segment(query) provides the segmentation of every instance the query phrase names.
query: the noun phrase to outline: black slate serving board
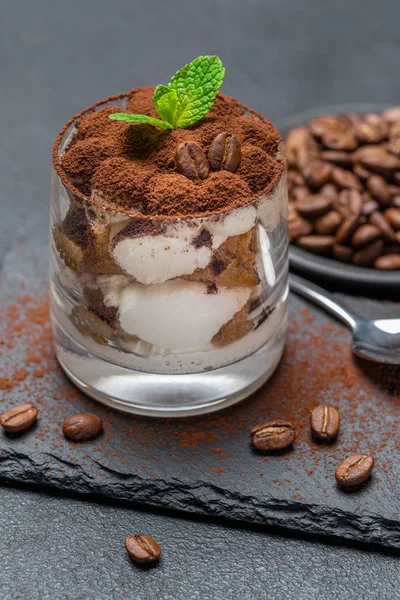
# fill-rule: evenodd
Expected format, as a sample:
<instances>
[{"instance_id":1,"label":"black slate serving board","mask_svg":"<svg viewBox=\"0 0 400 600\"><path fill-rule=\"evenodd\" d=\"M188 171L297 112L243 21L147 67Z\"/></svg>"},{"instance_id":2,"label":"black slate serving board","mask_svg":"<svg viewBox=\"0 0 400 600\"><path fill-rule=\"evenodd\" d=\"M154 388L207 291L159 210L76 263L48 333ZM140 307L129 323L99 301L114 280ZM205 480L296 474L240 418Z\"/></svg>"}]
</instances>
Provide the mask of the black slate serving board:
<instances>
[{"instance_id":1,"label":"black slate serving board","mask_svg":"<svg viewBox=\"0 0 400 600\"><path fill-rule=\"evenodd\" d=\"M326 315L293 295L290 304L290 330L284 359L270 382L250 399L230 409L204 417L171 420L132 418L107 409L84 396L70 384L59 368L53 354L47 310L47 247L33 241L12 247L3 261L0 283L0 394L2 410L28 400L35 400L40 410L40 420L31 430L18 436L0 433L0 477L84 493L93 493L134 502L250 522L273 525L400 548L399 446L398 427L400 420L400 373L398 369L354 361L350 354L349 333ZM249 428L257 422L278 416L292 419L299 434L293 449L281 454L263 457L253 452L249 444ZM356 491L348 492L338 489L333 476L338 461L354 451L375 454L376 466L371 480ZM322 401L340 407L342 427L337 443L327 447L318 445L309 438L309 409ZM61 430L63 418L81 410L96 412L104 419L105 433L101 438L85 444L74 444L64 439ZM353 307L371 314L399 315L399 306L348 298Z\"/></svg>"}]
</instances>

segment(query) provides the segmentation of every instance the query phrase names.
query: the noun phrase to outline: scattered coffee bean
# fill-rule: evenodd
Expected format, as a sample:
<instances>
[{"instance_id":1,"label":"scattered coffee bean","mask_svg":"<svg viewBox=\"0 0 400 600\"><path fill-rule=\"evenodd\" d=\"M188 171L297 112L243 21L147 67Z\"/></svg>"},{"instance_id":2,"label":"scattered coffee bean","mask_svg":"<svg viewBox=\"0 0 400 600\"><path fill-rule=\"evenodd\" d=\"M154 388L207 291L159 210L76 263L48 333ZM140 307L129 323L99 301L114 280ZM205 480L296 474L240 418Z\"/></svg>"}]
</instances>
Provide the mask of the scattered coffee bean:
<instances>
[{"instance_id":1,"label":"scattered coffee bean","mask_svg":"<svg viewBox=\"0 0 400 600\"><path fill-rule=\"evenodd\" d=\"M234 173L239 167L241 160L241 146L239 140L234 135L224 132L219 134L218 134L212 142L209 149L208 158L211 170L216 171L223 169Z\"/></svg>"},{"instance_id":2,"label":"scattered coffee bean","mask_svg":"<svg viewBox=\"0 0 400 600\"><path fill-rule=\"evenodd\" d=\"M382 235L380 228L372 224L366 224L359 227L355 232L352 237L352 244L354 248L360 248L370 243L378 238Z\"/></svg>"},{"instance_id":3,"label":"scattered coffee bean","mask_svg":"<svg viewBox=\"0 0 400 600\"><path fill-rule=\"evenodd\" d=\"M364 482L369 476L374 466L374 458L371 456L363 454L356 454L346 458L337 468L335 474L335 478L340 485L344 487L350 487L357 486Z\"/></svg>"},{"instance_id":4,"label":"scattered coffee bean","mask_svg":"<svg viewBox=\"0 0 400 600\"><path fill-rule=\"evenodd\" d=\"M400 269L400 254L388 254L380 256L376 259L374 263L374 267L381 270L393 270Z\"/></svg>"},{"instance_id":5,"label":"scattered coffee bean","mask_svg":"<svg viewBox=\"0 0 400 600\"><path fill-rule=\"evenodd\" d=\"M329 254L333 244L334 240L332 236L308 235L297 238L297 244L303 249L311 251L315 253L324 255Z\"/></svg>"},{"instance_id":6,"label":"scattered coffee bean","mask_svg":"<svg viewBox=\"0 0 400 600\"><path fill-rule=\"evenodd\" d=\"M191 180L202 179L206 179L209 173L209 164L203 151L198 144L189 141L178 145L175 158L177 166L179 172Z\"/></svg>"},{"instance_id":7,"label":"scattered coffee bean","mask_svg":"<svg viewBox=\"0 0 400 600\"><path fill-rule=\"evenodd\" d=\"M384 214L387 219L395 231L400 230L400 208L390 208L386 210Z\"/></svg>"},{"instance_id":8,"label":"scattered coffee bean","mask_svg":"<svg viewBox=\"0 0 400 600\"><path fill-rule=\"evenodd\" d=\"M5 412L0 415L0 424L4 430L10 433L15 433L20 432L28 428L37 420L38 410L32 402L28 402L17 406Z\"/></svg>"},{"instance_id":9,"label":"scattered coffee bean","mask_svg":"<svg viewBox=\"0 0 400 600\"><path fill-rule=\"evenodd\" d=\"M353 255L353 263L359 266L369 266L373 264L377 257L383 253L384 245L383 240L379 239L364 247Z\"/></svg>"},{"instance_id":10,"label":"scattered coffee bean","mask_svg":"<svg viewBox=\"0 0 400 600\"><path fill-rule=\"evenodd\" d=\"M158 543L150 536L146 534L140 533L134 535L130 535L125 538L125 547L131 559L138 563L143 563L141 564L150 563L156 561L160 558L162 551Z\"/></svg>"},{"instance_id":11,"label":"scattered coffee bean","mask_svg":"<svg viewBox=\"0 0 400 600\"><path fill-rule=\"evenodd\" d=\"M280 419L276 419L259 424L252 428L250 434L253 447L260 451L267 451L280 450L289 447L295 439L296 435L295 431L291 423L288 421Z\"/></svg>"},{"instance_id":12,"label":"scattered coffee bean","mask_svg":"<svg viewBox=\"0 0 400 600\"><path fill-rule=\"evenodd\" d=\"M323 235L333 235L343 220L343 216L338 212L333 210L315 220L314 226L316 233ZM312 230L311 226L311 231L308 232L308 235Z\"/></svg>"},{"instance_id":13,"label":"scattered coffee bean","mask_svg":"<svg viewBox=\"0 0 400 600\"><path fill-rule=\"evenodd\" d=\"M66 438L75 441L86 441L94 439L101 434L103 427L101 419L96 415L88 413L80 413L66 418L63 425L63 432Z\"/></svg>"},{"instance_id":14,"label":"scattered coffee bean","mask_svg":"<svg viewBox=\"0 0 400 600\"><path fill-rule=\"evenodd\" d=\"M328 198L320 194L316 194L314 195L310 195L303 199L298 200L296 203L296 209L302 216L311 218L323 215L331 209L332 201Z\"/></svg>"},{"instance_id":15,"label":"scattered coffee bean","mask_svg":"<svg viewBox=\"0 0 400 600\"><path fill-rule=\"evenodd\" d=\"M321 405L314 408L311 413L310 422L312 434L318 439L322 441L330 442L337 436L340 423L339 411L335 407L329 406Z\"/></svg>"}]
</instances>

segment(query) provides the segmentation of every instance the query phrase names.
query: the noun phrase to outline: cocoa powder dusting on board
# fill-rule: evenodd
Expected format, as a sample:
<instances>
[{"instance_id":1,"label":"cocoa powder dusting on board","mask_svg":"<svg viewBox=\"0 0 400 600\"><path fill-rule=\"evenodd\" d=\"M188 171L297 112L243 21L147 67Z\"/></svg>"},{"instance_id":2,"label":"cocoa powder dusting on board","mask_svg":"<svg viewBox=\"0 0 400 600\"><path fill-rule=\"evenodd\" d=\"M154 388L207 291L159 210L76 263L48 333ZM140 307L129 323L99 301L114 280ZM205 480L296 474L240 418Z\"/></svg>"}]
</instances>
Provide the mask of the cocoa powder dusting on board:
<instances>
[{"instance_id":1,"label":"cocoa powder dusting on board","mask_svg":"<svg viewBox=\"0 0 400 600\"><path fill-rule=\"evenodd\" d=\"M97 204L112 202L114 206L140 213L147 217L208 215L228 211L248 203L257 198L261 192L273 189L282 173L285 163L277 154L281 141L279 133L268 120L233 99L219 93L214 104L206 116L190 128L164 131L148 124L130 124L109 120L108 115L122 110L114 106L93 110L95 105L78 116L77 133L59 162L56 146L61 136L57 138L53 159L58 172L66 183L65 174L69 177L72 185ZM234 133L244 147L243 162L237 173L215 173L212 183L208 179L197 181L190 186L185 185L175 163L176 148L184 142L195 142L206 155L213 139L222 132ZM153 88L138 88L131 92L126 111L157 116L152 103Z\"/></svg>"},{"instance_id":2,"label":"cocoa powder dusting on board","mask_svg":"<svg viewBox=\"0 0 400 600\"><path fill-rule=\"evenodd\" d=\"M314 314L300 304L292 314L288 344L280 367L264 388L247 400L223 412L193 419L146 420L115 413L85 397L62 374L54 355L47 296L38 291L30 294L22 294L9 305L3 305L0 312L1 334L0 357L2 368L0 383L1 406L5 410L24 400L35 402L41 414L38 424L29 434L35 441L35 449L90 470L93 459L100 465L112 464L114 469L124 473L127 464L143 477L156 477L159 469L176 467L176 477L184 463L187 474L188 449L192 456L198 456L211 478L220 479L234 472L236 478L244 475L243 467L258 477L265 477L268 462L276 461L282 464L281 475L271 483L276 492L289 486L298 502L308 501L303 477L301 488L296 487L296 474L306 469L310 487L323 484L324 494L328 498L334 486L329 466L340 462L344 456L358 450L370 453L378 458L379 470L375 476L375 485L379 485L379 478L390 474L392 460L400 448L398 438L400 391L399 369L363 363L351 358L348 331L327 318L316 324ZM297 438L293 449L281 455L254 458L248 445L248 430L257 422L280 417L288 419L296 428ZM81 411L94 412L104 421L105 436L88 448L71 447L62 437L61 429L64 418ZM337 440L332 446L322 446L312 440L309 428L309 411L322 402L338 407L342 418L342 427ZM248 461L241 460L238 468L236 456L248 452ZM54 469L62 470L64 465L53 457ZM25 444L24 437L18 443Z\"/></svg>"}]
</instances>

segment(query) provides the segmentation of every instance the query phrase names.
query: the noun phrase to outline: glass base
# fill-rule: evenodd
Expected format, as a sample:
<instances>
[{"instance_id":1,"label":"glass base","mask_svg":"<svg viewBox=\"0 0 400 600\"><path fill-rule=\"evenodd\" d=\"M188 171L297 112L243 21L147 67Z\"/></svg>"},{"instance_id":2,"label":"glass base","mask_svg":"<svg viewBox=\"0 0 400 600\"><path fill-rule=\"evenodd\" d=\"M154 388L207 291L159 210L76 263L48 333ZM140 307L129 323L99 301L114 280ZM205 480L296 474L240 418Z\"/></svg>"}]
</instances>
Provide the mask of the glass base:
<instances>
[{"instance_id":1,"label":"glass base","mask_svg":"<svg viewBox=\"0 0 400 600\"><path fill-rule=\"evenodd\" d=\"M276 368L282 355L285 341L286 318L273 339L253 354L242 360L219 369L192 374L170 375L139 372L113 364L95 356L69 336L63 328L53 319L57 358L62 368L75 385L88 395L109 407L128 413L159 417L179 417L209 413L225 408L242 400L256 391L269 379Z\"/></svg>"}]
</instances>

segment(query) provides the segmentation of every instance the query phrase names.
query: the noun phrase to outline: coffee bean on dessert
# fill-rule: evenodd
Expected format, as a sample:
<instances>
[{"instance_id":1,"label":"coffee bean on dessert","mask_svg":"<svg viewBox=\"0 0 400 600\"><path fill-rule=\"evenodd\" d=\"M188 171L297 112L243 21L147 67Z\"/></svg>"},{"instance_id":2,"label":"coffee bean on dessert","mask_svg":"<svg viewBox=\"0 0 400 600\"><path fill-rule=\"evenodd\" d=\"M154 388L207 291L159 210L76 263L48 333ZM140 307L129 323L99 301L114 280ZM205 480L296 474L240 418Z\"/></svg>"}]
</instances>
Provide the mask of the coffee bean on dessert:
<instances>
[{"instance_id":1,"label":"coffee bean on dessert","mask_svg":"<svg viewBox=\"0 0 400 600\"><path fill-rule=\"evenodd\" d=\"M162 550L158 543L150 536L139 532L138 534L130 535L125 538L124 545L131 559L138 563L143 563L141 564L150 563L156 561L161 557Z\"/></svg>"},{"instance_id":2,"label":"coffee bean on dessert","mask_svg":"<svg viewBox=\"0 0 400 600\"><path fill-rule=\"evenodd\" d=\"M313 229L312 224L308 221L300 217L294 219L288 223L289 232L289 236L291 240L297 239L297 238L302 236L306 236L312 233Z\"/></svg>"},{"instance_id":3,"label":"coffee bean on dessert","mask_svg":"<svg viewBox=\"0 0 400 600\"><path fill-rule=\"evenodd\" d=\"M250 434L253 447L260 451L267 451L280 450L289 447L295 439L296 435L295 430L290 422L282 419L276 419L256 425L252 428Z\"/></svg>"},{"instance_id":4,"label":"coffee bean on dessert","mask_svg":"<svg viewBox=\"0 0 400 600\"><path fill-rule=\"evenodd\" d=\"M351 247L342 245L335 243L334 243L332 247L332 250L334 257L342 262L348 263L352 261L351 260L353 255L353 250Z\"/></svg>"},{"instance_id":5,"label":"coffee bean on dessert","mask_svg":"<svg viewBox=\"0 0 400 600\"><path fill-rule=\"evenodd\" d=\"M374 263L375 259L379 257L383 253L384 244L382 239L378 239L366 246L365 246L353 255L352 262L358 266L368 266Z\"/></svg>"},{"instance_id":6,"label":"coffee bean on dessert","mask_svg":"<svg viewBox=\"0 0 400 600\"><path fill-rule=\"evenodd\" d=\"M314 195L310 195L303 199L298 200L295 205L297 210L302 216L310 218L320 216L324 214L331 209L332 201L328 198L319 194Z\"/></svg>"},{"instance_id":7,"label":"coffee bean on dessert","mask_svg":"<svg viewBox=\"0 0 400 600\"><path fill-rule=\"evenodd\" d=\"M386 181L382 176L378 175L371 175L368 179L366 183L367 188L370 193L379 203L383 208L387 207L390 203L391 193L388 185Z\"/></svg>"},{"instance_id":8,"label":"coffee bean on dessert","mask_svg":"<svg viewBox=\"0 0 400 600\"><path fill-rule=\"evenodd\" d=\"M211 143L208 153L208 158L211 170L216 171L223 169L234 173L239 167L241 160L241 146L239 140L234 135L224 132L217 135Z\"/></svg>"},{"instance_id":9,"label":"coffee bean on dessert","mask_svg":"<svg viewBox=\"0 0 400 600\"><path fill-rule=\"evenodd\" d=\"M297 243L300 247L304 249L315 253L324 255L329 253L332 247L334 240L333 236L312 235L308 235L297 238Z\"/></svg>"},{"instance_id":10,"label":"coffee bean on dessert","mask_svg":"<svg viewBox=\"0 0 400 600\"><path fill-rule=\"evenodd\" d=\"M362 214L365 216L369 216L379 208L379 204L374 200L368 200L366 201L365 201L362 207Z\"/></svg>"},{"instance_id":11,"label":"coffee bean on dessert","mask_svg":"<svg viewBox=\"0 0 400 600\"><path fill-rule=\"evenodd\" d=\"M400 195L396 195L392 197L391 201L391 205L396 208L400 208Z\"/></svg>"},{"instance_id":12,"label":"coffee bean on dessert","mask_svg":"<svg viewBox=\"0 0 400 600\"><path fill-rule=\"evenodd\" d=\"M20 432L28 428L37 420L38 410L32 402L28 402L17 406L5 412L0 415L0 424L4 430L10 433L15 433Z\"/></svg>"},{"instance_id":13,"label":"coffee bean on dessert","mask_svg":"<svg viewBox=\"0 0 400 600\"><path fill-rule=\"evenodd\" d=\"M337 231L335 235L335 239L337 243L342 244L347 244L350 240L354 232L357 228L359 224L359 215L351 215L345 219Z\"/></svg>"},{"instance_id":14,"label":"coffee bean on dessert","mask_svg":"<svg viewBox=\"0 0 400 600\"><path fill-rule=\"evenodd\" d=\"M336 164L337 166L344 167L352 167L352 159L351 154L343 151L326 150L326 151L321 152L321 158L325 161Z\"/></svg>"},{"instance_id":15,"label":"coffee bean on dessert","mask_svg":"<svg viewBox=\"0 0 400 600\"><path fill-rule=\"evenodd\" d=\"M356 454L346 458L337 468L335 474L335 478L340 485L346 487L353 487L361 484L368 478L374 466L374 458L371 456L363 454Z\"/></svg>"},{"instance_id":16,"label":"coffee bean on dessert","mask_svg":"<svg viewBox=\"0 0 400 600\"><path fill-rule=\"evenodd\" d=\"M329 235L334 234L337 229L343 220L343 216L338 212L333 210L316 219L314 223L315 232L322 235Z\"/></svg>"},{"instance_id":17,"label":"coffee bean on dessert","mask_svg":"<svg viewBox=\"0 0 400 600\"><path fill-rule=\"evenodd\" d=\"M332 180L335 185L340 188L344 188L355 189L361 191L364 189L359 179L351 172L347 170L343 169L339 167L332 168Z\"/></svg>"},{"instance_id":18,"label":"coffee bean on dessert","mask_svg":"<svg viewBox=\"0 0 400 600\"><path fill-rule=\"evenodd\" d=\"M339 429L340 419L338 410L334 407L330 406L321 405L314 408L311 413L310 422L311 429L313 436L322 441L330 442L336 437Z\"/></svg>"},{"instance_id":19,"label":"coffee bean on dessert","mask_svg":"<svg viewBox=\"0 0 400 600\"><path fill-rule=\"evenodd\" d=\"M384 238L389 241L396 241L395 233L389 222L381 212L375 211L369 216L369 221L380 229Z\"/></svg>"},{"instance_id":20,"label":"coffee bean on dessert","mask_svg":"<svg viewBox=\"0 0 400 600\"><path fill-rule=\"evenodd\" d=\"M378 257L374 262L374 267L381 270L395 270L400 269L400 254L387 254Z\"/></svg>"},{"instance_id":21,"label":"coffee bean on dessert","mask_svg":"<svg viewBox=\"0 0 400 600\"><path fill-rule=\"evenodd\" d=\"M395 231L400 230L400 208L390 208L386 210L384 214L387 219Z\"/></svg>"},{"instance_id":22,"label":"coffee bean on dessert","mask_svg":"<svg viewBox=\"0 0 400 600\"><path fill-rule=\"evenodd\" d=\"M101 434L103 427L101 419L96 415L88 413L80 413L66 418L63 425L63 432L66 438L75 441L86 441L94 439Z\"/></svg>"},{"instance_id":23,"label":"coffee bean on dessert","mask_svg":"<svg viewBox=\"0 0 400 600\"><path fill-rule=\"evenodd\" d=\"M359 227L354 233L351 240L352 244L355 248L360 248L369 244L378 238L382 236L380 228L375 225L371 224L366 224Z\"/></svg>"},{"instance_id":24,"label":"coffee bean on dessert","mask_svg":"<svg viewBox=\"0 0 400 600\"><path fill-rule=\"evenodd\" d=\"M199 145L193 142L184 142L178 146L176 153L176 163L179 172L191 180L202 179L206 179L209 173L209 164L205 155Z\"/></svg>"}]
</instances>

